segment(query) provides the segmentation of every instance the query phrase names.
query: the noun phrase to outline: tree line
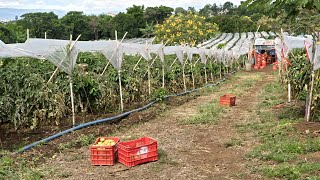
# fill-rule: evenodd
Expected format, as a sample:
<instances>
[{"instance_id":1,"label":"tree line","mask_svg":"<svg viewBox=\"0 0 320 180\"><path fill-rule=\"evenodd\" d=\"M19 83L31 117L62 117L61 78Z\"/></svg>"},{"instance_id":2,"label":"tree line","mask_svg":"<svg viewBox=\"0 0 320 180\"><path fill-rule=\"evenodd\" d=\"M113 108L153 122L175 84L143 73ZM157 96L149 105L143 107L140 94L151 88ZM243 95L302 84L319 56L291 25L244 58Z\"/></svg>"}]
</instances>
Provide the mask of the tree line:
<instances>
[{"instance_id":1,"label":"tree line","mask_svg":"<svg viewBox=\"0 0 320 180\"><path fill-rule=\"evenodd\" d=\"M0 40L6 43L13 43L24 42L26 39L26 30L30 29L30 37L44 38L46 31L47 38L56 39L68 39L71 33L75 38L81 33L81 40L115 39L115 30L117 30L119 38L123 36L125 32L129 32L126 38L150 37L153 36L155 25L160 24L168 17L173 14L186 14L191 11L192 12L206 17L206 22L211 23L217 23L221 32L228 32L232 33L241 32L257 31L259 26L259 31L279 31L281 27L290 32L298 32L303 29L307 25L301 26L300 23L309 24L313 22L304 16L309 13L304 11L299 13L295 12L295 19L288 19L288 14L292 13L279 8L278 11L263 11L267 9L261 0L256 3L248 5L252 0L248 0L245 2L241 2L240 6L235 5L231 2L227 2L221 5L213 4L208 4L198 11L192 7L185 9L181 7L173 8L164 6L154 7L134 6L127 8L126 12L121 12L115 16L111 16L106 14L96 15L86 15L82 12L76 11L71 11L60 18L52 12L43 12L29 13L22 15L20 19L4 23L0 23ZM313 21L317 20L317 14L313 14L316 16ZM299 22L299 18L304 20Z\"/></svg>"}]
</instances>

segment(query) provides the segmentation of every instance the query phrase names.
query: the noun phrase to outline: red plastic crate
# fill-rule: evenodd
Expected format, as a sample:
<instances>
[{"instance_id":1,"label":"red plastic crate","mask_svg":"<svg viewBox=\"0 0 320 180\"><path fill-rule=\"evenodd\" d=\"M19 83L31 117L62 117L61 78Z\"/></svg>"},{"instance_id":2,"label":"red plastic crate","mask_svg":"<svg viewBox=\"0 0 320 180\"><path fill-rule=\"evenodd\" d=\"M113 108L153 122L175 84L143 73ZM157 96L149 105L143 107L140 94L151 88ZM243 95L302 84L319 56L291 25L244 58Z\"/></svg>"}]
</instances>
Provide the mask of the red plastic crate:
<instances>
[{"instance_id":1,"label":"red plastic crate","mask_svg":"<svg viewBox=\"0 0 320 180\"><path fill-rule=\"evenodd\" d=\"M147 137L143 137L143 138L131 141L125 142L120 142L118 146L118 156L119 162L127 166L127 167L131 167L140 164L153 161L157 161L158 160L157 141L151 138Z\"/></svg>"},{"instance_id":2,"label":"red plastic crate","mask_svg":"<svg viewBox=\"0 0 320 180\"><path fill-rule=\"evenodd\" d=\"M229 94L225 94L227 95L220 96L220 105L222 105L235 106L236 100L236 96Z\"/></svg>"},{"instance_id":3,"label":"red plastic crate","mask_svg":"<svg viewBox=\"0 0 320 180\"><path fill-rule=\"evenodd\" d=\"M120 140L119 138L113 137L103 137L106 139L111 139L115 141L115 145L111 146L96 146L102 137L99 137L94 144L90 146L90 150L91 164L94 165L114 165L115 162L117 157L118 147L118 143Z\"/></svg>"}]
</instances>

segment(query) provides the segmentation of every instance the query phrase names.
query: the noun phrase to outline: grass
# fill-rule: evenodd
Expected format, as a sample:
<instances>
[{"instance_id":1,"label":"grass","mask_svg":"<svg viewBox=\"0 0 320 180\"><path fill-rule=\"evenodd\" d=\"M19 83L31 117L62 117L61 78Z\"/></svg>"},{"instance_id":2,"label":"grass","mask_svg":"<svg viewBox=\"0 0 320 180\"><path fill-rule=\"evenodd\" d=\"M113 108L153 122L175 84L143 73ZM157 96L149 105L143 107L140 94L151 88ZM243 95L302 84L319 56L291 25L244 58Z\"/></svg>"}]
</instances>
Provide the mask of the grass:
<instances>
[{"instance_id":1,"label":"grass","mask_svg":"<svg viewBox=\"0 0 320 180\"><path fill-rule=\"evenodd\" d=\"M93 143L96 139L95 135L93 134L87 135L83 135L82 133L82 135L78 137L78 139L71 141L70 141L66 143L62 143L58 145L58 149L61 150L67 149L78 146L79 145L84 146L88 146Z\"/></svg>"},{"instance_id":2,"label":"grass","mask_svg":"<svg viewBox=\"0 0 320 180\"><path fill-rule=\"evenodd\" d=\"M303 120L303 114L300 107L292 106L283 107L279 110L275 110L274 106L285 102L285 94L286 92L278 82L274 82L265 86L261 94L262 103L258 104L256 112L257 118L253 119L249 123L237 125L238 131L243 133L252 132L260 139L260 144L253 148L246 156L246 158L259 160L259 166L252 168L252 172L256 171L270 178L293 179L319 179L319 174L313 174L320 170L320 164L310 162L302 161L301 155L320 151L320 139L300 134L296 129L294 125Z\"/></svg>"},{"instance_id":3,"label":"grass","mask_svg":"<svg viewBox=\"0 0 320 180\"><path fill-rule=\"evenodd\" d=\"M237 138L233 138L228 141L224 143L224 147L227 148L235 146L243 146L242 141L242 140Z\"/></svg>"},{"instance_id":4,"label":"grass","mask_svg":"<svg viewBox=\"0 0 320 180\"><path fill-rule=\"evenodd\" d=\"M212 101L211 103L200 106L198 110L198 114L189 118L181 120L181 124L187 125L192 124L196 125L197 124L205 124L216 123L221 116L221 115L224 111L224 109L228 109L228 107L222 107L219 103L218 101ZM251 88L259 79L265 77L261 74L251 75L249 77L247 73L240 72L230 78L226 83L231 84L235 84L229 89L224 93L229 94L234 94L238 96L241 96ZM215 87L210 87L203 90L202 94L206 94L205 95L217 92L220 90L220 86L213 86ZM241 81L238 80L241 79Z\"/></svg>"},{"instance_id":5,"label":"grass","mask_svg":"<svg viewBox=\"0 0 320 180\"><path fill-rule=\"evenodd\" d=\"M210 103L199 107L199 113L196 115L186 119L181 120L180 122L183 124L201 124L216 123L220 116L221 111L222 113L223 111L223 109L217 101L214 101Z\"/></svg>"},{"instance_id":6,"label":"grass","mask_svg":"<svg viewBox=\"0 0 320 180\"><path fill-rule=\"evenodd\" d=\"M46 173L50 170L45 169L41 170L36 169L32 162L31 163L27 160L23 158L19 157L20 158L13 158L10 154L9 152L1 151L0 154L1 154L0 165L0 180L15 179L16 179L37 180L43 178Z\"/></svg>"}]
</instances>

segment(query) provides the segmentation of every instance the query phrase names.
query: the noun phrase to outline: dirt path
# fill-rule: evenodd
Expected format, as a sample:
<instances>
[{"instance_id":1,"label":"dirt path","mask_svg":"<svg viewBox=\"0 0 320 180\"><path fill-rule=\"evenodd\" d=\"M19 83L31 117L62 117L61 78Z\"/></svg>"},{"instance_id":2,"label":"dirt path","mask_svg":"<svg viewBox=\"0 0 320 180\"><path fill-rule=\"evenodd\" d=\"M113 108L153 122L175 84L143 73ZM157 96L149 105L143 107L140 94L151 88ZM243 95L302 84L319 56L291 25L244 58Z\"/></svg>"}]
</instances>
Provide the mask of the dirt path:
<instances>
[{"instance_id":1,"label":"dirt path","mask_svg":"<svg viewBox=\"0 0 320 180\"><path fill-rule=\"evenodd\" d=\"M156 162L140 165L129 169L119 163L111 167L108 166L96 167L90 165L89 156L89 147L84 147L77 149L71 149L60 154L55 155L55 157L43 164L50 176L45 179L62 179L66 178L71 179L263 179L259 175L251 174L246 166L247 162L244 155L251 149L253 144L256 144L256 139L249 134L244 134L238 133L235 127L238 123L248 122L256 115L255 110L256 106L259 102L258 98L261 90L265 84L274 80L273 76L265 73L241 73L232 80L223 84L217 92L201 96L182 105L169 110L154 119L144 123L133 126L124 131L117 133L122 138L148 136L158 140L160 159ZM226 108L216 123L189 125L181 123L181 120L189 118L200 113L198 107L218 99L223 94L231 92L237 95L237 106L230 108ZM251 80L253 86L236 86L249 80Z\"/></svg>"}]
</instances>

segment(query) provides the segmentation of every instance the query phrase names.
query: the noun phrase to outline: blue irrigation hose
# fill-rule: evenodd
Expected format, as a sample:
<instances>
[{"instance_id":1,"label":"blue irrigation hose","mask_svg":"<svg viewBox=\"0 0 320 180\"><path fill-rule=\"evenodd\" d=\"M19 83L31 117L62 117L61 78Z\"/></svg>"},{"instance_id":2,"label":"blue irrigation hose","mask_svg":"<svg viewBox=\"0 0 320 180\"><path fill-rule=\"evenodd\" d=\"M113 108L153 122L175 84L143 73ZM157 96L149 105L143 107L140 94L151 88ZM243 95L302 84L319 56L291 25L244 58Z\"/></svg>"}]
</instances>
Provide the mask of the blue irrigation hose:
<instances>
[{"instance_id":1,"label":"blue irrigation hose","mask_svg":"<svg viewBox=\"0 0 320 180\"><path fill-rule=\"evenodd\" d=\"M119 119L126 117L131 114L137 112L144 110L148 108L158 102L159 102L159 100L155 100L144 106L140 108L136 109L120 114L119 115L103 119L96 120L91 122L85 123L63 131L53 135L41 140L37 141L22 148L17 151L18 153L22 153L40 144L46 143L54 139L66 134L89 126L98 124ZM164 97L166 99L170 97L181 96L197 91L203 88L212 86L216 86L221 82L225 81L225 78L217 82L216 84L209 84L204 86L200 88L195 89L180 93L176 94L168 95Z\"/></svg>"}]
</instances>

